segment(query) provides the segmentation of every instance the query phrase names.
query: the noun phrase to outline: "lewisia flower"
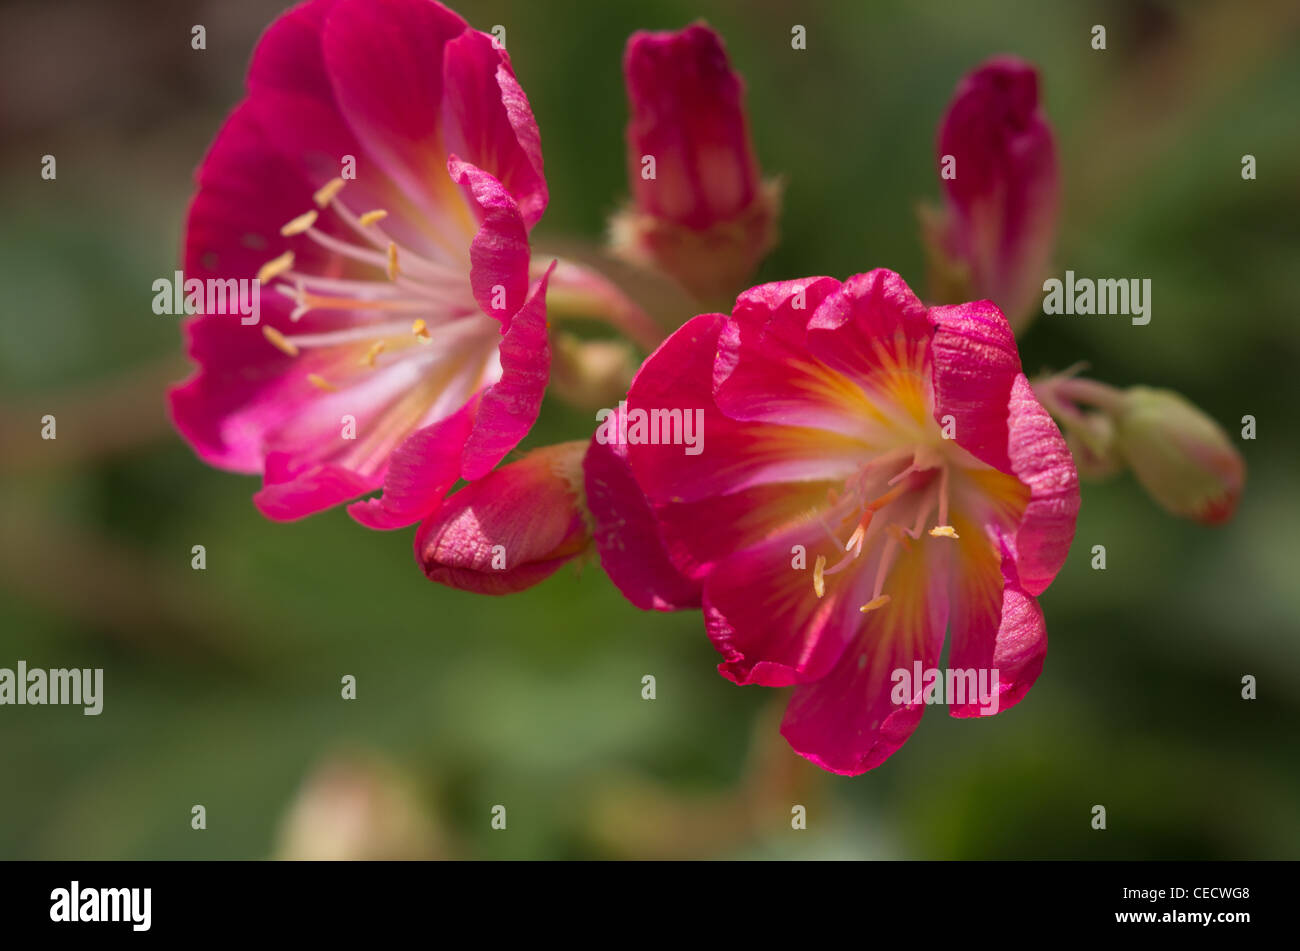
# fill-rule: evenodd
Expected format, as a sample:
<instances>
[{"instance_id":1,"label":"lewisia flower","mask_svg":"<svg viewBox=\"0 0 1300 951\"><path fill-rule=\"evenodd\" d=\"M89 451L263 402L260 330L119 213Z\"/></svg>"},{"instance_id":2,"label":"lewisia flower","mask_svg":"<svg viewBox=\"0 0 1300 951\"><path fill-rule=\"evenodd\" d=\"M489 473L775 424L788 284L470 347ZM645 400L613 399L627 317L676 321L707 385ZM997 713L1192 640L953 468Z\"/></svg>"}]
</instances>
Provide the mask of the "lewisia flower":
<instances>
[{"instance_id":1,"label":"lewisia flower","mask_svg":"<svg viewBox=\"0 0 1300 951\"><path fill-rule=\"evenodd\" d=\"M170 393L175 425L205 461L224 468L264 475L255 503L271 519L296 519L382 487L383 497L355 503L348 510L365 525L389 529L414 522L434 508L455 480L482 477L521 439L536 418L548 372L544 274L530 282L529 232L548 204L537 125L504 51L435 0L309 0L271 25L252 56L245 99L229 117L197 173L198 189L188 217L184 262L188 277L261 280L263 325L250 327L222 314L204 314L188 322L189 353L199 366L195 375Z\"/></svg>"},{"instance_id":2,"label":"lewisia flower","mask_svg":"<svg viewBox=\"0 0 1300 951\"><path fill-rule=\"evenodd\" d=\"M1039 103L1039 76L1033 66L1012 56L994 57L961 80L939 128L937 149L946 202L943 212L923 209L922 222L930 255L932 297L946 303L984 296L993 300L1019 331L1038 311L1041 285L1052 255L1057 220L1059 183L1054 135Z\"/></svg>"},{"instance_id":3,"label":"lewisia flower","mask_svg":"<svg viewBox=\"0 0 1300 951\"><path fill-rule=\"evenodd\" d=\"M627 132L627 164L635 204L615 217L612 223L613 248L625 258L665 271L703 301L733 294L745 284L760 259L774 244L779 201L779 185L762 182L749 134L742 79L732 70L720 37L702 22L676 32L637 32L629 40L623 62L631 114Z\"/></svg>"},{"instance_id":4,"label":"lewisia flower","mask_svg":"<svg viewBox=\"0 0 1300 951\"><path fill-rule=\"evenodd\" d=\"M829 771L854 775L877 766L903 744L923 714L920 683L909 702L894 703L894 671L937 668L948 624L952 628L949 667L997 672L999 711L1021 700L1042 668L1047 643L1043 616L1036 600L1061 568L1072 539L1079 500L1076 469L1062 436L1023 375L1010 325L990 301L926 308L895 272L877 270L840 282L826 277L762 285L741 294L731 315L701 314L674 333L640 370L629 392L627 411L703 407L706 451L693 457L674 445L631 444L625 449L629 475L617 500L619 470L607 467L604 497L593 492L590 453L587 480L603 566L619 586L645 606L682 607L701 597L708 634L722 657L719 672L739 685L796 686L781 731L796 751ZM971 698L949 706L953 716L978 716L981 707ZM676 573L664 573L662 554Z\"/></svg>"}]
</instances>

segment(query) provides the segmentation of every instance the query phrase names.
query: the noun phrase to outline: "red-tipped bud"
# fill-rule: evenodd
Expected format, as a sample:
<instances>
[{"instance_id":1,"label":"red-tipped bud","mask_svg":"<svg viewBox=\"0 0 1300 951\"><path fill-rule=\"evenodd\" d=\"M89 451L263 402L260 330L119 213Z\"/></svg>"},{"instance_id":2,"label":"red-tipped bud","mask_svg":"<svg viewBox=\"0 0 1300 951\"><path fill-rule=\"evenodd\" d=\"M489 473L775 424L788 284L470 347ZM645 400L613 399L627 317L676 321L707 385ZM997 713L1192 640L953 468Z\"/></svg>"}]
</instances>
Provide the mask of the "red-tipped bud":
<instances>
[{"instance_id":1,"label":"red-tipped bud","mask_svg":"<svg viewBox=\"0 0 1300 951\"><path fill-rule=\"evenodd\" d=\"M939 171L947 201L944 211L923 213L922 231L930 252L932 296L944 303L956 292L958 301L972 296L992 299L1018 330L1037 313L1043 277L1049 267L1055 239L1059 198L1059 181L1054 136L1039 102L1039 78L1036 69L1018 58L1004 56L992 58L962 79L941 123L937 141Z\"/></svg>"},{"instance_id":2,"label":"red-tipped bud","mask_svg":"<svg viewBox=\"0 0 1300 951\"><path fill-rule=\"evenodd\" d=\"M586 549L591 542L582 494L582 460L587 444L577 441L543 447L464 486L422 523L414 541L416 557L429 579L455 588L486 594L506 594L523 590L547 578L565 562Z\"/></svg>"},{"instance_id":3,"label":"red-tipped bud","mask_svg":"<svg viewBox=\"0 0 1300 951\"><path fill-rule=\"evenodd\" d=\"M762 183L745 116L743 82L731 67L718 34L701 23L677 32L635 33L628 42L624 65L631 115L627 131L628 171L635 203L612 221L613 247L625 258L659 268L702 299L730 296L742 287L761 258L774 242L780 188Z\"/></svg>"}]
</instances>

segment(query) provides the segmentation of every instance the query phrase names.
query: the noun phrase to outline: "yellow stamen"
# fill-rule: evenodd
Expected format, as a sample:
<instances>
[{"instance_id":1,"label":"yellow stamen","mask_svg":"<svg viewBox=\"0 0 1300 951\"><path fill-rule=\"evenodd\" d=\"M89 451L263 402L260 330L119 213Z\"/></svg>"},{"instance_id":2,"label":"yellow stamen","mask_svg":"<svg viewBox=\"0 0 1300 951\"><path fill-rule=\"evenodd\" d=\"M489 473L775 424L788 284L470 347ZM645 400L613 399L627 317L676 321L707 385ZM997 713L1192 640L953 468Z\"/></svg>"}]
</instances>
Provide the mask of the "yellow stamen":
<instances>
[{"instance_id":1,"label":"yellow stamen","mask_svg":"<svg viewBox=\"0 0 1300 951\"><path fill-rule=\"evenodd\" d=\"M941 525L930 529L928 534L934 537L944 537L953 539L957 539L960 537L953 527L949 525Z\"/></svg>"},{"instance_id":2,"label":"yellow stamen","mask_svg":"<svg viewBox=\"0 0 1300 951\"><path fill-rule=\"evenodd\" d=\"M281 255L264 264L258 271L257 277L262 283L266 283L291 269L294 263L294 255L292 251L286 251Z\"/></svg>"},{"instance_id":3,"label":"yellow stamen","mask_svg":"<svg viewBox=\"0 0 1300 951\"><path fill-rule=\"evenodd\" d=\"M399 274L397 247L394 242L390 242L388 246L388 251L387 274L390 280L395 280Z\"/></svg>"},{"instance_id":4,"label":"yellow stamen","mask_svg":"<svg viewBox=\"0 0 1300 951\"><path fill-rule=\"evenodd\" d=\"M387 210L377 209L365 213L359 217L359 224L363 227L367 227L376 223L382 220L388 216Z\"/></svg>"},{"instance_id":5,"label":"yellow stamen","mask_svg":"<svg viewBox=\"0 0 1300 951\"><path fill-rule=\"evenodd\" d=\"M816 596L820 599L824 596L825 590L824 571L827 559L824 555L818 555L815 562L813 581L813 585Z\"/></svg>"},{"instance_id":6,"label":"yellow stamen","mask_svg":"<svg viewBox=\"0 0 1300 951\"><path fill-rule=\"evenodd\" d=\"M891 601L890 595L884 594L859 607L860 612L865 614L884 606Z\"/></svg>"},{"instance_id":7,"label":"yellow stamen","mask_svg":"<svg viewBox=\"0 0 1300 951\"><path fill-rule=\"evenodd\" d=\"M337 391L337 387L321 376L313 373L307 375L308 381L315 387L324 391L330 392Z\"/></svg>"},{"instance_id":8,"label":"yellow stamen","mask_svg":"<svg viewBox=\"0 0 1300 951\"><path fill-rule=\"evenodd\" d=\"M313 198L318 207L323 208L327 207L334 199L344 186L346 182L341 178L335 178L319 189L314 193Z\"/></svg>"},{"instance_id":9,"label":"yellow stamen","mask_svg":"<svg viewBox=\"0 0 1300 951\"><path fill-rule=\"evenodd\" d=\"M270 343L290 357L296 357L299 352L298 348L281 333L273 327L267 325L263 325L262 330L264 336Z\"/></svg>"},{"instance_id":10,"label":"yellow stamen","mask_svg":"<svg viewBox=\"0 0 1300 951\"><path fill-rule=\"evenodd\" d=\"M417 319L413 322L412 329L413 334L424 340L431 339L427 327L425 319Z\"/></svg>"},{"instance_id":11,"label":"yellow stamen","mask_svg":"<svg viewBox=\"0 0 1300 951\"><path fill-rule=\"evenodd\" d=\"M280 230L280 234L285 237L293 236L304 233L314 224L318 217L318 211L310 210L296 217L284 225Z\"/></svg>"},{"instance_id":12,"label":"yellow stamen","mask_svg":"<svg viewBox=\"0 0 1300 951\"><path fill-rule=\"evenodd\" d=\"M377 356L385 347L385 342L381 340L374 343L370 348L365 357L360 361L361 365L365 365L373 368L375 365L375 360Z\"/></svg>"}]
</instances>

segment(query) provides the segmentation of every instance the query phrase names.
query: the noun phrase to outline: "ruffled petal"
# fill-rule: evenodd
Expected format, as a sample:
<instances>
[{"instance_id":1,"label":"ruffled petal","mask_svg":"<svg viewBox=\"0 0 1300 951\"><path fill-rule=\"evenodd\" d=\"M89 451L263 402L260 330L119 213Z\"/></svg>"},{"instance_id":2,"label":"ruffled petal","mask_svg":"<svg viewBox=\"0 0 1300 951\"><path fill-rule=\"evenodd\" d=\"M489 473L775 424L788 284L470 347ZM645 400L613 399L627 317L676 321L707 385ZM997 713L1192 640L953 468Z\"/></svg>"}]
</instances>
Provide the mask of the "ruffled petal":
<instances>
[{"instance_id":1,"label":"ruffled petal","mask_svg":"<svg viewBox=\"0 0 1300 951\"><path fill-rule=\"evenodd\" d=\"M510 319L522 306L529 292L529 270L530 254L527 229L516 202L496 178L471 164L453 156L448 163L448 171L453 181L461 187L479 222L477 231L470 245L470 283L475 299L484 313L500 321L504 329L510 326Z\"/></svg>"},{"instance_id":2,"label":"ruffled petal","mask_svg":"<svg viewBox=\"0 0 1300 951\"><path fill-rule=\"evenodd\" d=\"M505 331L499 345L500 379L487 388L480 402L473 430L465 444L461 476L468 480L480 478L493 468L529 431L537 418L549 377L550 355L546 313L546 294L548 281L556 265L552 262L533 288Z\"/></svg>"},{"instance_id":3,"label":"ruffled petal","mask_svg":"<svg viewBox=\"0 0 1300 951\"><path fill-rule=\"evenodd\" d=\"M1021 365L1011 327L996 304L986 301L930 308L929 317L936 329L932 347L933 359L934 416L942 425L950 415L953 419L955 441L978 459L1003 472L1009 472L1007 407L1015 378L1021 374Z\"/></svg>"},{"instance_id":4,"label":"ruffled petal","mask_svg":"<svg viewBox=\"0 0 1300 951\"><path fill-rule=\"evenodd\" d=\"M1080 499L1077 469L1066 442L1055 422L1038 401L1027 378L1019 373L1012 386L1009 408L1008 452L1012 472L1030 489L1030 497L1022 520L1014 537L1013 549L1020 581L1026 591L1036 596L1047 588L1064 563L1074 536Z\"/></svg>"},{"instance_id":5,"label":"ruffled petal","mask_svg":"<svg viewBox=\"0 0 1300 951\"><path fill-rule=\"evenodd\" d=\"M730 319L720 314L698 315L669 337L642 367L634 379L628 395L629 439L628 457L638 482L653 502L692 501L738 491L767 482L818 480L849 475L860 461L863 445L853 438L810 428L735 421L718 411L711 392L719 337ZM703 412L699 451L690 455L683 445L640 442L632 428L640 417L648 439L654 412Z\"/></svg>"},{"instance_id":6,"label":"ruffled petal","mask_svg":"<svg viewBox=\"0 0 1300 951\"><path fill-rule=\"evenodd\" d=\"M833 278L814 278L802 281L775 282L750 289L738 297L731 320L720 335L714 373L714 394L717 407L731 419L827 429L859 437L866 437L872 409L864 391L835 370L809 356L808 327L822 302L841 287Z\"/></svg>"},{"instance_id":7,"label":"ruffled petal","mask_svg":"<svg viewBox=\"0 0 1300 951\"><path fill-rule=\"evenodd\" d=\"M923 411L929 412L928 395L922 386L928 356L927 351L933 332L924 306L898 274L883 268L850 277L838 292L828 297L814 315L808 329L808 349L814 357L866 390L873 404L887 411L902 409L908 419L917 419Z\"/></svg>"},{"instance_id":8,"label":"ruffled petal","mask_svg":"<svg viewBox=\"0 0 1300 951\"><path fill-rule=\"evenodd\" d=\"M531 107L512 70L508 54L483 33L469 30L447 44L444 56L442 120L447 151L490 173L502 184L516 202L526 225L531 228L542 216L548 201L539 133Z\"/></svg>"}]
</instances>

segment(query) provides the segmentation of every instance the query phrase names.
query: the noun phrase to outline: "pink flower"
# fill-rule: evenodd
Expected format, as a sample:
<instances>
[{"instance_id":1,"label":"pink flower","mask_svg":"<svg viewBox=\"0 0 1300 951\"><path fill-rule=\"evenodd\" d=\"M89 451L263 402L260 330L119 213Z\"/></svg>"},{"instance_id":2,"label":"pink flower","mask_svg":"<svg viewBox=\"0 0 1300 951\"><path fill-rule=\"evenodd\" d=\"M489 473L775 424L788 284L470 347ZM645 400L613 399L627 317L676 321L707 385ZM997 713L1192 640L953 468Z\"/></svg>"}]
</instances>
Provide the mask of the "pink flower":
<instances>
[{"instance_id":1,"label":"pink flower","mask_svg":"<svg viewBox=\"0 0 1300 951\"><path fill-rule=\"evenodd\" d=\"M948 207L942 212L922 215L931 257L932 295L946 302L977 296L993 299L1018 330L1038 311L1042 280L1050 264L1056 229L1059 185L1054 135L1040 106L1038 73L1031 65L1011 56L1000 56L988 61L961 80L939 128L937 150Z\"/></svg>"},{"instance_id":2,"label":"pink flower","mask_svg":"<svg viewBox=\"0 0 1300 951\"><path fill-rule=\"evenodd\" d=\"M615 218L612 229L615 249L628 259L660 268L702 299L731 294L743 286L759 260L774 243L779 187L761 182L744 109L743 81L731 68L719 35L701 22L677 32L638 32L629 39L623 66L632 116L627 129L627 163L635 205Z\"/></svg>"},{"instance_id":3,"label":"pink flower","mask_svg":"<svg viewBox=\"0 0 1300 951\"><path fill-rule=\"evenodd\" d=\"M383 497L354 503L348 510L363 524L384 529L409 524L433 510L453 482L485 475L530 430L549 374L544 276L530 284L529 232L548 204L537 126L504 50L434 0L308 0L271 25L252 56L246 97L225 123L196 175L198 188L187 222L184 262L187 278L262 280L261 326L222 314L203 314L187 323L190 356L199 364L195 375L170 393L174 422L202 459L218 467L264 475L255 503L271 519L296 519L383 487Z\"/></svg>"},{"instance_id":4,"label":"pink flower","mask_svg":"<svg viewBox=\"0 0 1300 951\"><path fill-rule=\"evenodd\" d=\"M621 588L661 607L687 606L698 591L711 641L724 658L718 670L737 684L796 687L781 730L796 751L829 771L853 775L877 766L903 744L923 714L921 686L897 700L896 671L937 668L948 624L953 630L949 667L998 676L993 710L1005 709L1023 698L1041 669L1046 649L1044 619L1036 600L1061 568L1072 539L1079 500L1076 469L1060 432L1035 397L1022 371L1010 325L990 301L927 309L893 271L877 270L840 282L826 277L762 285L741 294L731 315L701 314L678 330L642 367L629 392L627 413L703 409L703 450L691 456L656 432L625 447L633 487L593 508L603 565ZM992 712L970 696L949 706L954 717ZM619 544L610 544L603 525L620 524Z\"/></svg>"},{"instance_id":5,"label":"pink flower","mask_svg":"<svg viewBox=\"0 0 1300 951\"><path fill-rule=\"evenodd\" d=\"M590 548L590 534L582 498L582 461L586 444L580 441L557 444L537 449L457 491L419 527L415 541L416 557L429 579L449 586L485 594L504 594L521 591L547 578L568 560Z\"/></svg>"}]
</instances>

